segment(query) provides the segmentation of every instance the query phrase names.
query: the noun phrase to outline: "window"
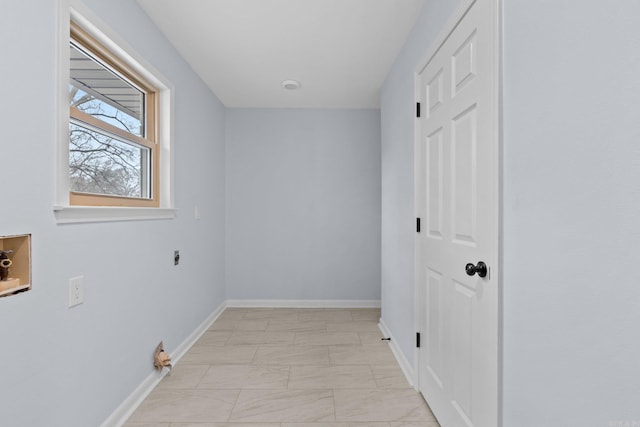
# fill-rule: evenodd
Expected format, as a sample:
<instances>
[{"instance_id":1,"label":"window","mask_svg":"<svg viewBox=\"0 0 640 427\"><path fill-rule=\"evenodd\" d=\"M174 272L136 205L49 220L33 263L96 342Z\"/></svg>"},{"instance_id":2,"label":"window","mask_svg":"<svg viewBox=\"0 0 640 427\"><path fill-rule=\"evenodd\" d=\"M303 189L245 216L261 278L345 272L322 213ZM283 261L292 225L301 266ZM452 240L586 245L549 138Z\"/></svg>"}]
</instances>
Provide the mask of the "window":
<instances>
[{"instance_id":1,"label":"window","mask_svg":"<svg viewBox=\"0 0 640 427\"><path fill-rule=\"evenodd\" d=\"M124 61L76 24L71 22L69 50L69 165L68 173L69 185L69 204L79 206L105 206L160 207L160 145L157 137L159 127L158 118L159 90Z\"/></svg>"},{"instance_id":2,"label":"window","mask_svg":"<svg viewBox=\"0 0 640 427\"><path fill-rule=\"evenodd\" d=\"M59 0L58 5L58 38L57 139L54 213L57 224L164 219L175 219L173 190L172 139L173 85L142 55L131 47L128 41L112 30L80 0Z\"/></svg>"}]
</instances>

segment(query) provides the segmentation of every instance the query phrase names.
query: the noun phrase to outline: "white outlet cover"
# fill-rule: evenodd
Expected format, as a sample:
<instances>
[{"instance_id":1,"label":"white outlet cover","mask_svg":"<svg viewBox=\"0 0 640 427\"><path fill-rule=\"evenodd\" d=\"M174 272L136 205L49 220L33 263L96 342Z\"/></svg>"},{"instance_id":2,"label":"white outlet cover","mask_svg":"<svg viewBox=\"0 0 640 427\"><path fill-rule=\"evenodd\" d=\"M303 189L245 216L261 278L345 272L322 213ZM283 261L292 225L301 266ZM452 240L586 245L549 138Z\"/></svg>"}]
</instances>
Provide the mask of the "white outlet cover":
<instances>
[{"instance_id":1,"label":"white outlet cover","mask_svg":"<svg viewBox=\"0 0 640 427\"><path fill-rule=\"evenodd\" d=\"M83 286L83 282L84 276L79 276L70 279L69 284L69 297L68 306L73 307L82 303L83 303L83 295L84 291Z\"/></svg>"}]
</instances>

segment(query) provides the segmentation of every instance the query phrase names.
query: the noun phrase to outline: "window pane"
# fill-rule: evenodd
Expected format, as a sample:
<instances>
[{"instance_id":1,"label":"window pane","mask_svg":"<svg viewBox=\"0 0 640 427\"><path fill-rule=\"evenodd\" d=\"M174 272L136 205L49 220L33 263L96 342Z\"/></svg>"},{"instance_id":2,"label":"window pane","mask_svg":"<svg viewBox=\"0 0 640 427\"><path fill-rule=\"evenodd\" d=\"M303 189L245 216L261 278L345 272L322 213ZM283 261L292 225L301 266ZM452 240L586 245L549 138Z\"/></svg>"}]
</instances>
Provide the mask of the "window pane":
<instances>
[{"instance_id":1,"label":"window pane","mask_svg":"<svg viewBox=\"0 0 640 427\"><path fill-rule=\"evenodd\" d=\"M70 77L69 95L70 105L94 117L138 136L144 137L144 109L145 97L143 92L92 58L71 42L70 49Z\"/></svg>"},{"instance_id":2,"label":"window pane","mask_svg":"<svg viewBox=\"0 0 640 427\"><path fill-rule=\"evenodd\" d=\"M150 169L150 153L148 148L128 143L72 121L70 128L69 162L70 170L70 183L71 191L127 197L144 198L150 198L150 187L149 183Z\"/></svg>"}]
</instances>

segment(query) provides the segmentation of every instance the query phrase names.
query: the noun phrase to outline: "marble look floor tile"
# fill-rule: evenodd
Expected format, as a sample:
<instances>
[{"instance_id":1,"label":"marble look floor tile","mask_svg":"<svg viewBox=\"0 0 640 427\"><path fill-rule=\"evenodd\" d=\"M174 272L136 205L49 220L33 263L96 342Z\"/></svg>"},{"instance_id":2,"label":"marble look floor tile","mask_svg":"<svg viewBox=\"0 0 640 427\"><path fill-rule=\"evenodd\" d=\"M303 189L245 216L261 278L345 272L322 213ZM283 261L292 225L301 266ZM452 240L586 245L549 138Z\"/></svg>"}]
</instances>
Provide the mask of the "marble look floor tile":
<instances>
[{"instance_id":1,"label":"marble look floor tile","mask_svg":"<svg viewBox=\"0 0 640 427\"><path fill-rule=\"evenodd\" d=\"M202 378L209 368L209 365L198 365L180 364L171 369L169 374L164 377L158 386L158 389L183 389L196 388Z\"/></svg>"},{"instance_id":2,"label":"marble look floor tile","mask_svg":"<svg viewBox=\"0 0 640 427\"><path fill-rule=\"evenodd\" d=\"M381 315L381 310L378 308L364 308L360 309L350 309L351 314L354 321L361 321L365 320L374 321L377 323L380 321Z\"/></svg>"},{"instance_id":3,"label":"marble look floor tile","mask_svg":"<svg viewBox=\"0 0 640 427\"><path fill-rule=\"evenodd\" d=\"M312 389L369 388L375 388L376 384L371 369L368 365L352 365L348 366L291 366L288 389Z\"/></svg>"},{"instance_id":4,"label":"marble look floor tile","mask_svg":"<svg viewBox=\"0 0 640 427\"><path fill-rule=\"evenodd\" d=\"M383 422L368 422L364 423L282 423L280 427L389 427L389 423Z\"/></svg>"},{"instance_id":5,"label":"marble look floor tile","mask_svg":"<svg viewBox=\"0 0 640 427\"><path fill-rule=\"evenodd\" d=\"M172 423L170 427L280 427L280 423L231 423L220 422L216 423Z\"/></svg>"},{"instance_id":6,"label":"marble look floor tile","mask_svg":"<svg viewBox=\"0 0 640 427\"><path fill-rule=\"evenodd\" d=\"M243 312L243 313L249 310L251 310L251 308L243 307L228 307L222 312L226 313L233 312Z\"/></svg>"},{"instance_id":7,"label":"marble look floor tile","mask_svg":"<svg viewBox=\"0 0 640 427\"><path fill-rule=\"evenodd\" d=\"M362 423L348 423L348 427L387 427L389 423L383 422L366 422Z\"/></svg>"},{"instance_id":8,"label":"marble look floor tile","mask_svg":"<svg viewBox=\"0 0 640 427\"><path fill-rule=\"evenodd\" d=\"M224 426L228 424L229 423L171 423L170 427L211 427Z\"/></svg>"},{"instance_id":9,"label":"marble look floor tile","mask_svg":"<svg viewBox=\"0 0 640 427\"><path fill-rule=\"evenodd\" d=\"M336 415L336 422L357 422L374 421L378 422L405 421L432 421L433 417L426 404L419 394L412 389L399 390L393 389L347 390L339 389L334 391Z\"/></svg>"},{"instance_id":10,"label":"marble look floor tile","mask_svg":"<svg viewBox=\"0 0 640 427\"><path fill-rule=\"evenodd\" d=\"M224 312L220 314L216 320L217 321L240 320L242 319L247 311L246 309L245 309L226 308Z\"/></svg>"},{"instance_id":11,"label":"marble look floor tile","mask_svg":"<svg viewBox=\"0 0 640 427\"><path fill-rule=\"evenodd\" d=\"M294 343L294 332L270 332L248 331L243 331L239 332L233 332L226 345L288 345Z\"/></svg>"},{"instance_id":12,"label":"marble look floor tile","mask_svg":"<svg viewBox=\"0 0 640 427\"><path fill-rule=\"evenodd\" d=\"M327 321L310 321L288 320L270 320L266 330L269 331L278 331L301 332L327 332Z\"/></svg>"},{"instance_id":13,"label":"marble look floor tile","mask_svg":"<svg viewBox=\"0 0 640 427\"><path fill-rule=\"evenodd\" d=\"M440 425L435 418L433 420L420 422L393 422L389 423L391 427L440 427Z\"/></svg>"},{"instance_id":14,"label":"marble look floor tile","mask_svg":"<svg viewBox=\"0 0 640 427\"><path fill-rule=\"evenodd\" d=\"M381 309L373 308L353 309L227 308L212 326L180 360L170 375L165 377L134 414L124 427L439 427L424 401L409 386L387 342L381 341L382 334L377 327ZM286 335L272 335L273 340L267 343L267 337L273 333ZM244 344L229 345L233 335L234 342Z\"/></svg>"},{"instance_id":15,"label":"marble look floor tile","mask_svg":"<svg viewBox=\"0 0 640 427\"><path fill-rule=\"evenodd\" d=\"M331 390L290 390L278 391L256 390L242 390L231 414L230 421L251 422L320 422L335 421L333 394Z\"/></svg>"},{"instance_id":16,"label":"marble look floor tile","mask_svg":"<svg viewBox=\"0 0 640 427\"><path fill-rule=\"evenodd\" d=\"M370 332L379 333L379 328L377 322L367 321L353 321L349 322L327 322L327 332Z\"/></svg>"},{"instance_id":17,"label":"marble look floor tile","mask_svg":"<svg viewBox=\"0 0 640 427\"><path fill-rule=\"evenodd\" d=\"M284 321L289 320L293 321L298 320L298 316L299 310L291 308L276 308L272 309L260 310L253 309L246 313L244 318L247 320L280 320Z\"/></svg>"},{"instance_id":18,"label":"marble look floor tile","mask_svg":"<svg viewBox=\"0 0 640 427\"><path fill-rule=\"evenodd\" d=\"M268 320L246 320L233 320L217 321L208 329L211 331L265 331L268 324Z\"/></svg>"},{"instance_id":19,"label":"marble look floor tile","mask_svg":"<svg viewBox=\"0 0 640 427\"><path fill-rule=\"evenodd\" d=\"M210 367L199 383L197 388L220 389L286 389L289 377L289 366L243 365L211 365Z\"/></svg>"},{"instance_id":20,"label":"marble look floor tile","mask_svg":"<svg viewBox=\"0 0 640 427\"><path fill-rule=\"evenodd\" d=\"M295 334L295 344L298 345L359 345L361 342L358 333L354 332L325 332L327 333L319 332L300 332Z\"/></svg>"},{"instance_id":21,"label":"marble look floor tile","mask_svg":"<svg viewBox=\"0 0 640 427\"><path fill-rule=\"evenodd\" d=\"M237 399L239 390L154 390L134 413L130 419L130 423L151 422L199 422L228 421L232 408Z\"/></svg>"},{"instance_id":22,"label":"marble look floor tile","mask_svg":"<svg viewBox=\"0 0 640 427\"><path fill-rule=\"evenodd\" d=\"M329 354L327 346L313 346L293 345L291 346L259 346L253 360L253 364L278 365L329 365Z\"/></svg>"},{"instance_id":23,"label":"marble look floor tile","mask_svg":"<svg viewBox=\"0 0 640 427\"><path fill-rule=\"evenodd\" d=\"M257 350L258 346L194 346L180 359L180 364L250 364Z\"/></svg>"},{"instance_id":24,"label":"marble look floor tile","mask_svg":"<svg viewBox=\"0 0 640 427\"><path fill-rule=\"evenodd\" d=\"M388 341L382 341L383 335L378 329L378 332L358 332L362 345L383 345L388 347Z\"/></svg>"},{"instance_id":25,"label":"marble look floor tile","mask_svg":"<svg viewBox=\"0 0 640 427\"><path fill-rule=\"evenodd\" d=\"M409 388L411 387L406 377L399 366L388 365L386 366L381 366L373 365L371 368L378 388Z\"/></svg>"},{"instance_id":26,"label":"marble look floor tile","mask_svg":"<svg viewBox=\"0 0 640 427\"><path fill-rule=\"evenodd\" d=\"M329 352L330 364L335 365L359 365L364 364L397 366L397 362L394 355L387 345L382 346L378 345L367 345L353 346L345 345L343 346L329 346Z\"/></svg>"},{"instance_id":27,"label":"marble look floor tile","mask_svg":"<svg viewBox=\"0 0 640 427\"><path fill-rule=\"evenodd\" d=\"M344 322L353 320L351 313L348 309L306 309L300 311L298 316L299 320L303 321L320 320L324 320L330 322Z\"/></svg>"},{"instance_id":28,"label":"marble look floor tile","mask_svg":"<svg viewBox=\"0 0 640 427\"><path fill-rule=\"evenodd\" d=\"M226 319L218 319L209 327L208 331L234 331L237 323L243 321L240 319L232 319L228 320ZM266 329L266 324L265 327Z\"/></svg>"},{"instance_id":29,"label":"marble look floor tile","mask_svg":"<svg viewBox=\"0 0 640 427\"><path fill-rule=\"evenodd\" d=\"M231 335L233 331L218 331L208 330L198 340L195 345L198 346L212 346L225 345L225 344Z\"/></svg>"},{"instance_id":30,"label":"marble look floor tile","mask_svg":"<svg viewBox=\"0 0 640 427\"><path fill-rule=\"evenodd\" d=\"M170 423L128 423L123 426L125 427L171 427Z\"/></svg>"}]
</instances>

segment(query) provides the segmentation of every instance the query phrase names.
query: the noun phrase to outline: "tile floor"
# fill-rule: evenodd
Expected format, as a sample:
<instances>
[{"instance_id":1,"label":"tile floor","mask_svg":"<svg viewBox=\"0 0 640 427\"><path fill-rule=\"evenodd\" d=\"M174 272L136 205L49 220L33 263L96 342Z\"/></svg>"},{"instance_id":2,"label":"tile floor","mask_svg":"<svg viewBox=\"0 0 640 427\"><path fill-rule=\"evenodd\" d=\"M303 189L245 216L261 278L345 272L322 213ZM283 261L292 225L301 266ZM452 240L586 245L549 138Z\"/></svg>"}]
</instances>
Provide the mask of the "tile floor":
<instances>
[{"instance_id":1,"label":"tile floor","mask_svg":"<svg viewBox=\"0 0 640 427\"><path fill-rule=\"evenodd\" d=\"M170 375L165 377L131 417L125 427L406 427L440 427L424 401L408 384L387 343L380 340L381 334L378 328L380 309L298 309L228 308L179 362Z\"/></svg>"}]
</instances>

